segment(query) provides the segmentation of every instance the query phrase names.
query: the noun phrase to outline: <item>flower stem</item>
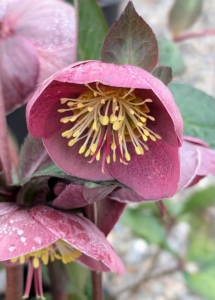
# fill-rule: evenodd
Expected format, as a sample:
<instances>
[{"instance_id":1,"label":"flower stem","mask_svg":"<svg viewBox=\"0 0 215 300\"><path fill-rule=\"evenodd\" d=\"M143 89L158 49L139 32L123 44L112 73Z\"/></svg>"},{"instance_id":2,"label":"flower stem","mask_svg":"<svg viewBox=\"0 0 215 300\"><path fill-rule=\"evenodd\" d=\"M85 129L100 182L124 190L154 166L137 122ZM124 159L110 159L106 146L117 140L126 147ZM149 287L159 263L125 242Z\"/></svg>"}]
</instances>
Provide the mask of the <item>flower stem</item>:
<instances>
[{"instance_id":1,"label":"flower stem","mask_svg":"<svg viewBox=\"0 0 215 300\"><path fill-rule=\"evenodd\" d=\"M20 300L22 299L23 291L23 266L21 265L16 265L14 266L8 266L6 267L7 279L6 299L7 300Z\"/></svg>"},{"instance_id":2,"label":"flower stem","mask_svg":"<svg viewBox=\"0 0 215 300\"><path fill-rule=\"evenodd\" d=\"M193 38L204 37L206 36L215 35L215 29L210 29L212 30L207 30L200 32L195 33L191 33L175 37L172 39L176 42L181 42L181 41Z\"/></svg>"},{"instance_id":3,"label":"flower stem","mask_svg":"<svg viewBox=\"0 0 215 300\"><path fill-rule=\"evenodd\" d=\"M102 272L91 271L92 281L92 299L95 300L101 300L103 299L102 280ZM97 206L95 201L93 204L88 205L84 207L83 212L84 210L84 215L96 225L97 223Z\"/></svg>"},{"instance_id":4,"label":"flower stem","mask_svg":"<svg viewBox=\"0 0 215 300\"><path fill-rule=\"evenodd\" d=\"M92 299L95 300L101 300L103 299L102 284L102 273L100 272L92 271L92 288L93 286L92 293Z\"/></svg>"},{"instance_id":5,"label":"flower stem","mask_svg":"<svg viewBox=\"0 0 215 300\"><path fill-rule=\"evenodd\" d=\"M51 283L51 287L52 299L55 300L66 300L68 299L67 290L67 281L68 283L67 277L66 270L63 264L59 261L55 260L54 262L49 262L48 267L49 272L49 276Z\"/></svg>"}]
</instances>

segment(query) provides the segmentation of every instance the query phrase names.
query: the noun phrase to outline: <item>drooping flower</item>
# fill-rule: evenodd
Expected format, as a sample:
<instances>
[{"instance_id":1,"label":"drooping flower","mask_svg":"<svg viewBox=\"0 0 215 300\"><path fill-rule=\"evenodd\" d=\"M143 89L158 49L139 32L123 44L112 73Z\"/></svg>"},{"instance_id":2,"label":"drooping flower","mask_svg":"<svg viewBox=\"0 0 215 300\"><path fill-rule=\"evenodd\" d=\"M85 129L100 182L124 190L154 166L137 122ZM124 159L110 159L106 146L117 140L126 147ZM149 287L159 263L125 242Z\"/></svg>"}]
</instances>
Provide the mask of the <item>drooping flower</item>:
<instances>
[{"instance_id":1,"label":"drooping flower","mask_svg":"<svg viewBox=\"0 0 215 300\"><path fill-rule=\"evenodd\" d=\"M97 271L114 271L121 274L125 271L122 263L118 256L117 256L101 231L87 219L81 216L69 213L65 213L58 211L46 206L37 206L30 208L21 207L13 203L0 203L0 220L1 224L0 237L0 247L1 245L0 261L8 261L11 263L23 263L28 260L29 266L28 276L24 296L26 299L29 293L33 274L35 277L35 289L37 296L43 298L41 267L42 262L45 266L48 262L58 259L65 263L76 260Z\"/></svg>"},{"instance_id":2,"label":"drooping flower","mask_svg":"<svg viewBox=\"0 0 215 300\"><path fill-rule=\"evenodd\" d=\"M192 186L196 184L203 178L208 175L215 175L215 151L209 148L209 146L203 141L197 138L192 137L184 136L183 146L180 149L180 179L178 187L178 191L179 191ZM124 203L134 203L146 201L145 199L130 189L123 188L113 190L108 196L109 200L113 200L118 201ZM150 201L156 201L156 199L147 199Z\"/></svg>"},{"instance_id":3,"label":"drooping flower","mask_svg":"<svg viewBox=\"0 0 215 300\"><path fill-rule=\"evenodd\" d=\"M128 186L147 199L159 199L172 196L176 192L179 180L179 147L182 134L182 121L181 116L170 92L162 82L144 70L134 66L128 65L121 66L94 61L88 61L74 64L58 72L42 84L28 104L27 113L28 129L33 136L42 138L48 153L57 165L66 172L72 175L92 180L101 180L116 179Z\"/></svg>"},{"instance_id":4,"label":"drooping flower","mask_svg":"<svg viewBox=\"0 0 215 300\"><path fill-rule=\"evenodd\" d=\"M0 70L4 103L7 113L27 101L29 94L34 90L36 85L55 72L76 60L76 24L74 7L60 0L45 0L41 2L32 0L1 0L0 5Z\"/></svg>"}]
</instances>

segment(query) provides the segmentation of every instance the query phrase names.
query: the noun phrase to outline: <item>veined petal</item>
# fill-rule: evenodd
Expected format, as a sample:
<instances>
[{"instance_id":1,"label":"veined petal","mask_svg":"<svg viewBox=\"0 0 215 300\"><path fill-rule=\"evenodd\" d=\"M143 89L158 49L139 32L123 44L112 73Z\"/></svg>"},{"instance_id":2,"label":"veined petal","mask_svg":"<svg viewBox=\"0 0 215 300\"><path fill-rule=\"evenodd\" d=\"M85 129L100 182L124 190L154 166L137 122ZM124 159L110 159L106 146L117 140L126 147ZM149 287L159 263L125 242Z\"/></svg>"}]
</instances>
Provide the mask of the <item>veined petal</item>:
<instances>
[{"instance_id":1,"label":"veined petal","mask_svg":"<svg viewBox=\"0 0 215 300\"><path fill-rule=\"evenodd\" d=\"M88 262L91 257L94 262L94 260L101 261L101 270L107 271L107 266L109 270L117 272L120 274L124 273L124 268L122 263L118 256L115 253L110 245L106 240L104 234L94 225L87 219L83 217L76 215L72 215L67 213L63 213L47 207L42 207L42 208L38 206L31 209L31 215L46 228L51 232L69 244L74 246L78 250L88 256ZM81 261L81 257L77 260Z\"/></svg>"},{"instance_id":2,"label":"veined petal","mask_svg":"<svg viewBox=\"0 0 215 300\"><path fill-rule=\"evenodd\" d=\"M32 257L36 257L41 258L44 263L47 262L46 258L41 256L44 248L47 248L46 252L55 243L62 255L64 251L62 243L67 243L70 251L71 247L83 253L82 256L74 254L76 258L81 261L81 257L86 255L89 262L89 267L95 266L96 270L101 270L106 271L110 270L122 274L124 270L123 264L119 258L115 253L102 232L86 218L76 215L57 211L52 208L43 206L36 206L29 209L23 208L11 203L0 203L0 220L1 224L0 239L0 246L3 249L0 254L0 261L9 260L24 256L29 254ZM99 260L99 264L94 262ZM38 268L36 263L35 268ZM36 254L38 251L39 255Z\"/></svg>"},{"instance_id":3,"label":"veined petal","mask_svg":"<svg viewBox=\"0 0 215 300\"><path fill-rule=\"evenodd\" d=\"M9 112L17 106L24 103L26 101L26 97L34 90L38 79L39 73L39 63L36 51L34 47L25 39L21 37L17 36L13 36L5 39L0 39L0 68L2 83L2 88L6 111Z\"/></svg>"}]
</instances>

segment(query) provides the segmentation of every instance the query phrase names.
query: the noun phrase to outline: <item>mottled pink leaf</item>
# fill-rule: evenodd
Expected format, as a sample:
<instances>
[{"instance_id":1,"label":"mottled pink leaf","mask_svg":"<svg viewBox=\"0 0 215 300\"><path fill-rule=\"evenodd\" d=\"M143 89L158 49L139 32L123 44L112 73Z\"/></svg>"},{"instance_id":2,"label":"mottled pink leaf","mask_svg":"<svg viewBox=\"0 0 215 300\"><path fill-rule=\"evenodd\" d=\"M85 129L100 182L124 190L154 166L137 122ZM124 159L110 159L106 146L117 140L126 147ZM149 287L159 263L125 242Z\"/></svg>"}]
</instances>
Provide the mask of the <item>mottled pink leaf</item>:
<instances>
[{"instance_id":1,"label":"mottled pink leaf","mask_svg":"<svg viewBox=\"0 0 215 300\"><path fill-rule=\"evenodd\" d=\"M148 71L152 71L156 65L158 61L158 47L156 38L152 30L149 26L137 13L132 2L130 0L124 11L121 15L119 19L113 25L107 35L104 42L101 55L101 59L103 62L114 63L120 65L126 64L138 66Z\"/></svg>"}]
</instances>

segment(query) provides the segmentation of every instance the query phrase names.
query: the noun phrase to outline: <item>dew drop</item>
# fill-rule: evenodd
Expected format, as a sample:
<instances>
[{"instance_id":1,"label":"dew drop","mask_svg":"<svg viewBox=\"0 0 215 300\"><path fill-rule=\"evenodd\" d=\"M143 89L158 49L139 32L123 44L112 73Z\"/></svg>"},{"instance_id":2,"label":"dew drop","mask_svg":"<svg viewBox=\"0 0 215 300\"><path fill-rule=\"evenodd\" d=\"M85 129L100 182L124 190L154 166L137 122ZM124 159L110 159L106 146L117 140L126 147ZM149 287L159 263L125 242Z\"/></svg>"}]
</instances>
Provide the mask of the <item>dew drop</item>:
<instances>
[{"instance_id":1,"label":"dew drop","mask_svg":"<svg viewBox=\"0 0 215 300\"><path fill-rule=\"evenodd\" d=\"M14 251L16 247L13 245L9 246L9 249L7 249L11 252L13 252Z\"/></svg>"},{"instance_id":2,"label":"dew drop","mask_svg":"<svg viewBox=\"0 0 215 300\"><path fill-rule=\"evenodd\" d=\"M17 233L18 235L22 235L23 234L23 230L18 230Z\"/></svg>"},{"instance_id":3,"label":"dew drop","mask_svg":"<svg viewBox=\"0 0 215 300\"><path fill-rule=\"evenodd\" d=\"M37 244L39 245L42 244L42 240L41 237L37 236L35 237L34 237L33 241Z\"/></svg>"},{"instance_id":4,"label":"dew drop","mask_svg":"<svg viewBox=\"0 0 215 300\"><path fill-rule=\"evenodd\" d=\"M10 222L8 223L13 224L14 222L14 220L12 219L8 221Z\"/></svg>"},{"instance_id":5,"label":"dew drop","mask_svg":"<svg viewBox=\"0 0 215 300\"><path fill-rule=\"evenodd\" d=\"M20 239L22 243L25 243L27 239L26 237L21 237Z\"/></svg>"}]
</instances>

